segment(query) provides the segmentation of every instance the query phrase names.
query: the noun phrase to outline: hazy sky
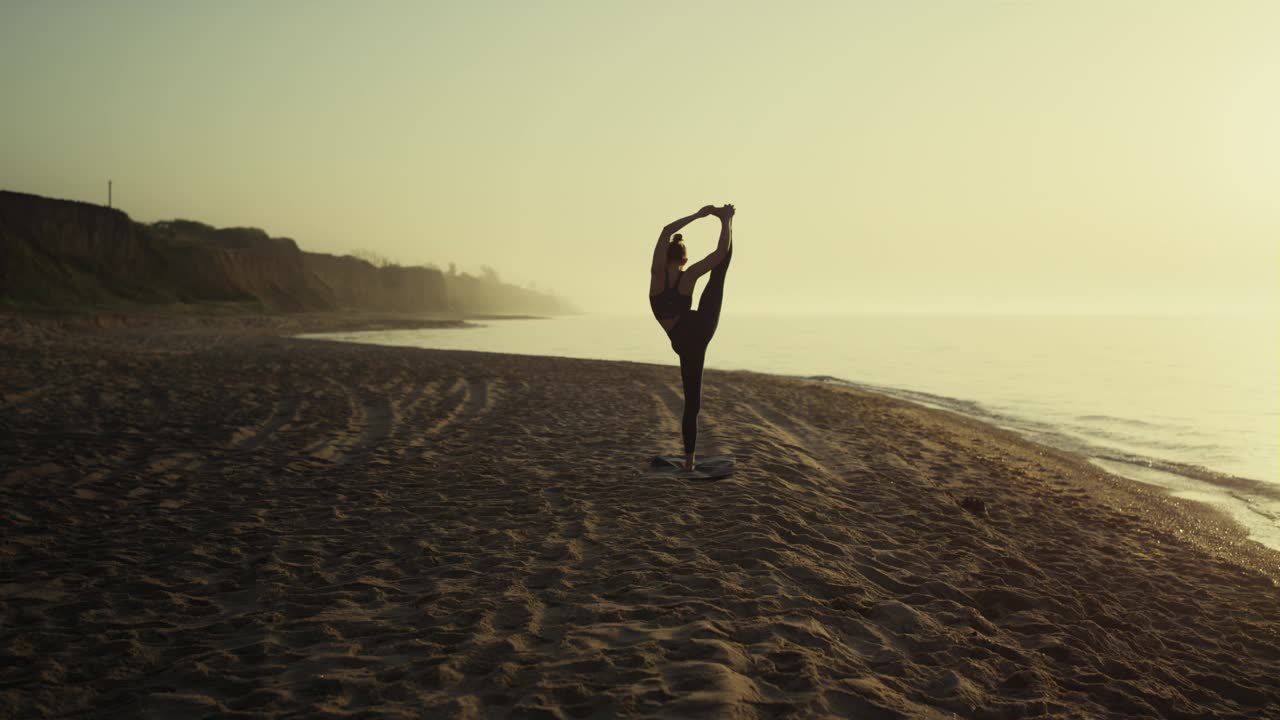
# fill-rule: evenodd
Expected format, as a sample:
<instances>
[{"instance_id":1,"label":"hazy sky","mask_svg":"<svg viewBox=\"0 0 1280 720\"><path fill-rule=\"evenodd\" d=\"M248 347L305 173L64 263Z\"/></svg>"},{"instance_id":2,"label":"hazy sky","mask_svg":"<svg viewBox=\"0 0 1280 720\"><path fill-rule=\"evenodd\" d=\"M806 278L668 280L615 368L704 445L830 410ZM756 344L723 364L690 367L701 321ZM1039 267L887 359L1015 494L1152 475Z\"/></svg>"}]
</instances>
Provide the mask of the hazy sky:
<instances>
[{"instance_id":1,"label":"hazy sky","mask_svg":"<svg viewBox=\"0 0 1280 720\"><path fill-rule=\"evenodd\" d=\"M736 203L738 248L724 308L931 309L1176 309L1280 304L1280 2L1162 0L765 2L42 2L5 1L0 12L0 188L102 203L113 178L117 205L144 222L183 216L216 225L254 225L319 252L370 250L405 263L491 265L512 281L558 290L588 309L644 311L651 248L661 225L706 203ZM709 218L688 228L692 253L709 252L718 226Z\"/></svg>"}]
</instances>

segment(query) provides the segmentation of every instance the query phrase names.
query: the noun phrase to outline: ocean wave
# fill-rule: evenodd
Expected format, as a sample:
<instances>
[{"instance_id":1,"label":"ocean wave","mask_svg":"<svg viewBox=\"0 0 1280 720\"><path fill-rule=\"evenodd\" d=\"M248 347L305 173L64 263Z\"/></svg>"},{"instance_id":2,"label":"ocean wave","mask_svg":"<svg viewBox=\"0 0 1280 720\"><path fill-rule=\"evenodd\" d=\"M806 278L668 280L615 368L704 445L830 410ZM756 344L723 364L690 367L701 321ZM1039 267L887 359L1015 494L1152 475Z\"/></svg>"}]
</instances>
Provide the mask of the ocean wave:
<instances>
[{"instance_id":1,"label":"ocean wave","mask_svg":"<svg viewBox=\"0 0 1280 720\"><path fill-rule=\"evenodd\" d=\"M1082 422L1100 422L1111 423L1136 427L1156 429L1166 427L1156 423L1130 418L1125 418L1102 414L1078 415L1075 419Z\"/></svg>"},{"instance_id":2,"label":"ocean wave","mask_svg":"<svg viewBox=\"0 0 1280 720\"><path fill-rule=\"evenodd\" d=\"M1243 492L1273 500L1280 500L1280 485L1240 477L1217 471L1198 465L1170 461L1124 453L1103 453L1092 456L1099 459L1156 470L1192 479L1225 489Z\"/></svg>"},{"instance_id":3,"label":"ocean wave","mask_svg":"<svg viewBox=\"0 0 1280 720\"><path fill-rule=\"evenodd\" d=\"M1229 451L1221 445L1206 441L1194 442L1173 441L1147 435L1137 435L1104 428L1074 424L1063 425L1069 431L1097 440L1157 451L1189 452L1204 455L1220 454ZM1158 425L1151 424L1147 425L1154 430L1170 430Z\"/></svg>"}]
</instances>

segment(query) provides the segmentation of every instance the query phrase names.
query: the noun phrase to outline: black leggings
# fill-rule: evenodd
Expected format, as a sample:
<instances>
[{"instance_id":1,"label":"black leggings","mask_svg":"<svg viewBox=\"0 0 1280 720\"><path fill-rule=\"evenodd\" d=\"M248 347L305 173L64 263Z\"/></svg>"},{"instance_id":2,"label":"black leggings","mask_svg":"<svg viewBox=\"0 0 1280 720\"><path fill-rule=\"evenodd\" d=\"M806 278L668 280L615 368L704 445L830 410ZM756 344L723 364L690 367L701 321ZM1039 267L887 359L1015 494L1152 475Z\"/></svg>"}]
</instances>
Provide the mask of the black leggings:
<instances>
[{"instance_id":1,"label":"black leggings","mask_svg":"<svg viewBox=\"0 0 1280 720\"><path fill-rule=\"evenodd\" d=\"M672 347L679 356L685 401L682 422L682 430L685 454L694 453L697 437L697 417L700 410L703 369L706 349L717 328L722 305L725 278L732 256L731 247L724 261L711 271L708 282L702 293L697 310L684 311L671 333Z\"/></svg>"}]
</instances>

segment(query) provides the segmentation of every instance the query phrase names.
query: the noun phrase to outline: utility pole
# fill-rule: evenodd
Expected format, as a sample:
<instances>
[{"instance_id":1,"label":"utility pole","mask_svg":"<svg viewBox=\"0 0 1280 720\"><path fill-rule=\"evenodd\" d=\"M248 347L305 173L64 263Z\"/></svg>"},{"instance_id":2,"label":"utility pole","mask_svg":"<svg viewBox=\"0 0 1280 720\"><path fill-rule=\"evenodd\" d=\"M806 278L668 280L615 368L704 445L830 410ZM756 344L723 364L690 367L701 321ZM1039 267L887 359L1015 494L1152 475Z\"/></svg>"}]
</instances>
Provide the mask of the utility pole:
<instances>
[{"instance_id":1,"label":"utility pole","mask_svg":"<svg viewBox=\"0 0 1280 720\"><path fill-rule=\"evenodd\" d=\"M112 208L112 182L110 179L108 182L108 208Z\"/></svg>"}]
</instances>

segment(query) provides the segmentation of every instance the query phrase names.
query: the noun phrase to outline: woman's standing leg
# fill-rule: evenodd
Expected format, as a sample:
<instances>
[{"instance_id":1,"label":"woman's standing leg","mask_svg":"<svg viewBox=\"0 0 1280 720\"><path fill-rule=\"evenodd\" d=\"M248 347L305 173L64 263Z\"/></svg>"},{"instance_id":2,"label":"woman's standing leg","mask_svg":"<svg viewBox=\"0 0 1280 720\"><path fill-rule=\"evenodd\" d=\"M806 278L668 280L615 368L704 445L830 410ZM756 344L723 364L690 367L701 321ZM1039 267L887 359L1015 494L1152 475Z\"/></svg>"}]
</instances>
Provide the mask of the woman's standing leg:
<instances>
[{"instance_id":1,"label":"woman's standing leg","mask_svg":"<svg viewBox=\"0 0 1280 720\"><path fill-rule=\"evenodd\" d=\"M686 458L686 469L692 470L697 437L697 417L700 411L703 367L705 360L705 345L700 345L694 348L686 349L679 354L684 397L684 409L682 421L683 446Z\"/></svg>"}]
</instances>

